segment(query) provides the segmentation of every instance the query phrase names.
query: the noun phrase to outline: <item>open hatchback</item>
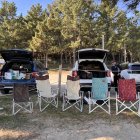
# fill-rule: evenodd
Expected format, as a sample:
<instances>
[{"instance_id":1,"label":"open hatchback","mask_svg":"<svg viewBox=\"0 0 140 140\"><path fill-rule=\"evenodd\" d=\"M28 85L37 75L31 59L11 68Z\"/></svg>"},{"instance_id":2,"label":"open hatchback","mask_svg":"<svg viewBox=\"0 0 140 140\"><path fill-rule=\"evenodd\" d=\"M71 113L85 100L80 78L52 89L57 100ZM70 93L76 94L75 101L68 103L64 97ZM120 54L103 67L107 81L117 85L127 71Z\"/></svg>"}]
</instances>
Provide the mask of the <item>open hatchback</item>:
<instances>
[{"instance_id":1,"label":"open hatchback","mask_svg":"<svg viewBox=\"0 0 140 140\"><path fill-rule=\"evenodd\" d=\"M13 85L17 83L21 83L28 84L30 88L35 88L36 83L35 82L35 74L41 71L42 72L46 73L46 69L45 67L42 63L38 61L34 61L33 58L33 53L30 51L25 50L21 49L8 49L10 50L6 50L0 51L1 56L2 56L5 61L5 63L2 68L1 70L0 87L2 93L9 93L9 90L13 89Z\"/></svg>"},{"instance_id":2,"label":"open hatchback","mask_svg":"<svg viewBox=\"0 0 140 140\"><path fill-rule=\"evenodd\" d=\"M105 63L105 61L109 52L110 51L102 49L94 48L88 48L84 49L81 49L76 52L76 61L74 66L72 70L72 76L77 76L77 74L80 78L80 83L82 87L86 87L91 86L92 80L93 77L98 78L100 78L107 77L108 81L109 86L110 85L112 81L111 75L111 71L108 68Z\"/></svg>"}]
</instances>

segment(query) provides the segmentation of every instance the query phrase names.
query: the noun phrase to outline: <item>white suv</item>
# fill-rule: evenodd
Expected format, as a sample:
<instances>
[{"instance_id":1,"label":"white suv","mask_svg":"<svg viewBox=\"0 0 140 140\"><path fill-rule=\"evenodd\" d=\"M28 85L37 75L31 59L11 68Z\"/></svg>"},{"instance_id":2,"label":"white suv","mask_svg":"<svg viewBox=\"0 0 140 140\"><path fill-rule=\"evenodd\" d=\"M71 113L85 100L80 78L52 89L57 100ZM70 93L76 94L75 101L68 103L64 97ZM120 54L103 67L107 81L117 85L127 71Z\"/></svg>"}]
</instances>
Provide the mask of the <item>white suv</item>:
<instances>
[{"instance_id":1,"label":"white suv","mask_svg":"<svg viewBox=\"0 0 140 140\"><path fill-rule=\"evenodd\" d=\"M135 79L136 83L137 89L138 90L140 91L140 63L136 62L137 63L126 63L121 65L122 69L123 69L120 74L121 77L125 79Z\"/></svg>"},{"instance_id":2,"label":"white suv","mask_svg":"<svg viewBox=\"0 0 140 140\"><path fill-rule=\"evenodd\" d=\"M108 78L108 84L111 85L111 83L113 80L112 76L113 76L111 71L108 68L104 62L106 58L107 54L110 51L106 50L97 48L87 48L85 49L81 49L76 52L76 59L77 59L74 66L72 70L72 76L77 76L77 74L80 78L80 82L81 86L85 87L89 85L90 87L91 85L93 76L94 77L99 77L97 78L106 77Z\"/></svg>"}]
</instances>

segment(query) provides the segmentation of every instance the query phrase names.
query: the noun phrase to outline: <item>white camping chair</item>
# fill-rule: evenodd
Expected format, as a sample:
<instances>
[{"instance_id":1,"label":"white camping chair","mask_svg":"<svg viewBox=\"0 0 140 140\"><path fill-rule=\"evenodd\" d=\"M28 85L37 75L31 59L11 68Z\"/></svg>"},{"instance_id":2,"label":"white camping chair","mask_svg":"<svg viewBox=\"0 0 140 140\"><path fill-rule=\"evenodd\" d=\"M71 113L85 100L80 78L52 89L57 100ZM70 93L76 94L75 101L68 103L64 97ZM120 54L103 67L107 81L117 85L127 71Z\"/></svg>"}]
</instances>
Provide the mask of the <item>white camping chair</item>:
<instances>
[{"instance_id":1,"label":"white camping chair","mask_svg":"<svg viewBox=\"0 0 140 140\"><path fill-rule=\"evenodd\" d=\"M106 113L110 114L110 93L108 89L108 85L107 78L92 78L92 85L91 92L89 92L89 102L88 100L89 108L89 113L93 112L95 109L100 108L106 112Z\"/></svg>"},{"instance_id":2,"label":"white camping chair","mask_svg":"<svg viewBox=\"0 0 140 140\"><path fill-rule=\"evenodd\" d=\"M137 94L136 88L136 84L135 79L119 79L118 84L118 93L116 93L116 115L117 115L122 112L126 110L127 109L140 117L140 98L139 91Z\"/></svg>"},{"instance_id":3,"label":"white camping chair","mask_svg":"<svg viewBox=\"0 0 140 140\"><path fill-rule=\"evenodd\" d=\"M58 89L52 89L51 86L49 79L49 75L44 75L46 76L37 76L36 79L36 84L38 95L38 99L40 110L41 112L45 110L50 104L57 108L58 106Z\"/></svg>"},{"instance_id":4,"label":"white camping chair","mask_svg":"<svg viewBox=\"0 0 140 140\"><path fill-rule=\"evenodd\" d=\"M78 110L82 112L83 108L83 93L84 92L80 91L80 88L79 77L75 77L67 76L66 88L63 93L63 99L62 110L64 111L68 109L73 106L78 109Z\"/></svg>"},{"instance_id":5,"label":"white camping chair","mask_svg":"<svg viewBox=\"0 0 140 140\"><path fill-rule=\"evenodd\" d=\"M22 110L26 111L30 113L32 113L33 109L33 102L30 101L29 92L28 85L24 84L14 84L13 91L13 105L12 114L14 115L18 113L18 112Z\"/></svg>"}]
</instances>

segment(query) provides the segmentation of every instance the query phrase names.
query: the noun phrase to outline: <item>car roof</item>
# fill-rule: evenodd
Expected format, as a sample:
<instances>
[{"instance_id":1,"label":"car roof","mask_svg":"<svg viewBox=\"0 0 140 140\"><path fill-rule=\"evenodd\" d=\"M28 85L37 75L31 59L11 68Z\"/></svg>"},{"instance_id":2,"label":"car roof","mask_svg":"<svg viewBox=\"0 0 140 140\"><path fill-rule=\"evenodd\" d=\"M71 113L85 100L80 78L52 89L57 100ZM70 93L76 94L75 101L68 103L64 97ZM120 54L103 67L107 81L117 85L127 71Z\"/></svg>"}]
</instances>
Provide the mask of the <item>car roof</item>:
<instances>
[{"instance_id":1,"label":"car roof","mask_svg":"<svg viewBox=\"0 0 140 140\"><path fill-rule=\"evenodd\" d=\"M129 66L134 65L140 65L140 63L138 62L133 62L135 63L130 63L128 64Z\"/></svg>"},{"instance_id":2,"label":"car roof","mask_svg":"<svg viewBox=\"0 0 140 140\"><path fill-rule=\"evenodd\" d=\"M85 48L83 49L79 49L78 52L86 51L91 50L101 51L105 52L109 52L109 50L97 48Z\"/></svg>"}]
</instances>

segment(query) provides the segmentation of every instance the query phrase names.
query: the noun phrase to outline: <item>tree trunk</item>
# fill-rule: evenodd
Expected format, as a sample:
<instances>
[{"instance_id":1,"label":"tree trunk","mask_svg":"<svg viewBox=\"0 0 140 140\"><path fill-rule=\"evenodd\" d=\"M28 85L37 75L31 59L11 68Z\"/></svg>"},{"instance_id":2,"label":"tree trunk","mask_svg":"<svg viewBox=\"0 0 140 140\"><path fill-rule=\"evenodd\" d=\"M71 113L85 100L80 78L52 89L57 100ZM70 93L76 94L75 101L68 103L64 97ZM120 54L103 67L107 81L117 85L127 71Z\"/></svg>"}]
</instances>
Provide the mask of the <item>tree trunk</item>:
<instances>
[{"instance_id":1,"label":"tree trunk","mask_svg":"<svg viewBox=\"0 0 140 140\"><path fill-rule=\"evenodd\" d=\"M45 56L45 60L46 68L48 67L48 54L46 52Z\"/></svg>"},{"instance_id":2,"label":"tree trunk","mask_svg":"<svg viewBox=\"0 0 140 140\"><path fill-rule=\"evenodd\" d=\"M69 64L72 64L72 60L71 53L69 53Z\"/></svg>"},{"instance_id":3,"label":"tree trunk","mask_svg":"<svg viewBox=\"0 0 140 140\"><path fill-rule=\"evenodd\" d=\"M63 63L63 53L61 53L60 56L60 65L64 64Z\"/></svg>"},{"instance_id":4,"label":"tree trunk","mask_svg":"<svg viewBox=\"0 0 140 140\"><path fill-rule=\"evenodd\" d=\"M67 65L68 61L68 56L66 52L64 56L65 56L65 62Z\"/></svg>"},{"instance_id":5,"label":"tree trunk","mask_svg":"<svg viewBox=\"0 0 140 140\"><path fill-rule=\"evenodd\" d=\"M73 49L73 66L75 62L75 49Z\"/></svg>"},{"instance_id":6,"label":"tree trunk","mask_svg":"<svg viewBox=\"0 0 140 140\"><path fill-rule=\"evenodd\" d=\"M127 56L126 51L126 45L124 43L124 61L126 64L126 54Z\"/></svg>"}]
</instances>

